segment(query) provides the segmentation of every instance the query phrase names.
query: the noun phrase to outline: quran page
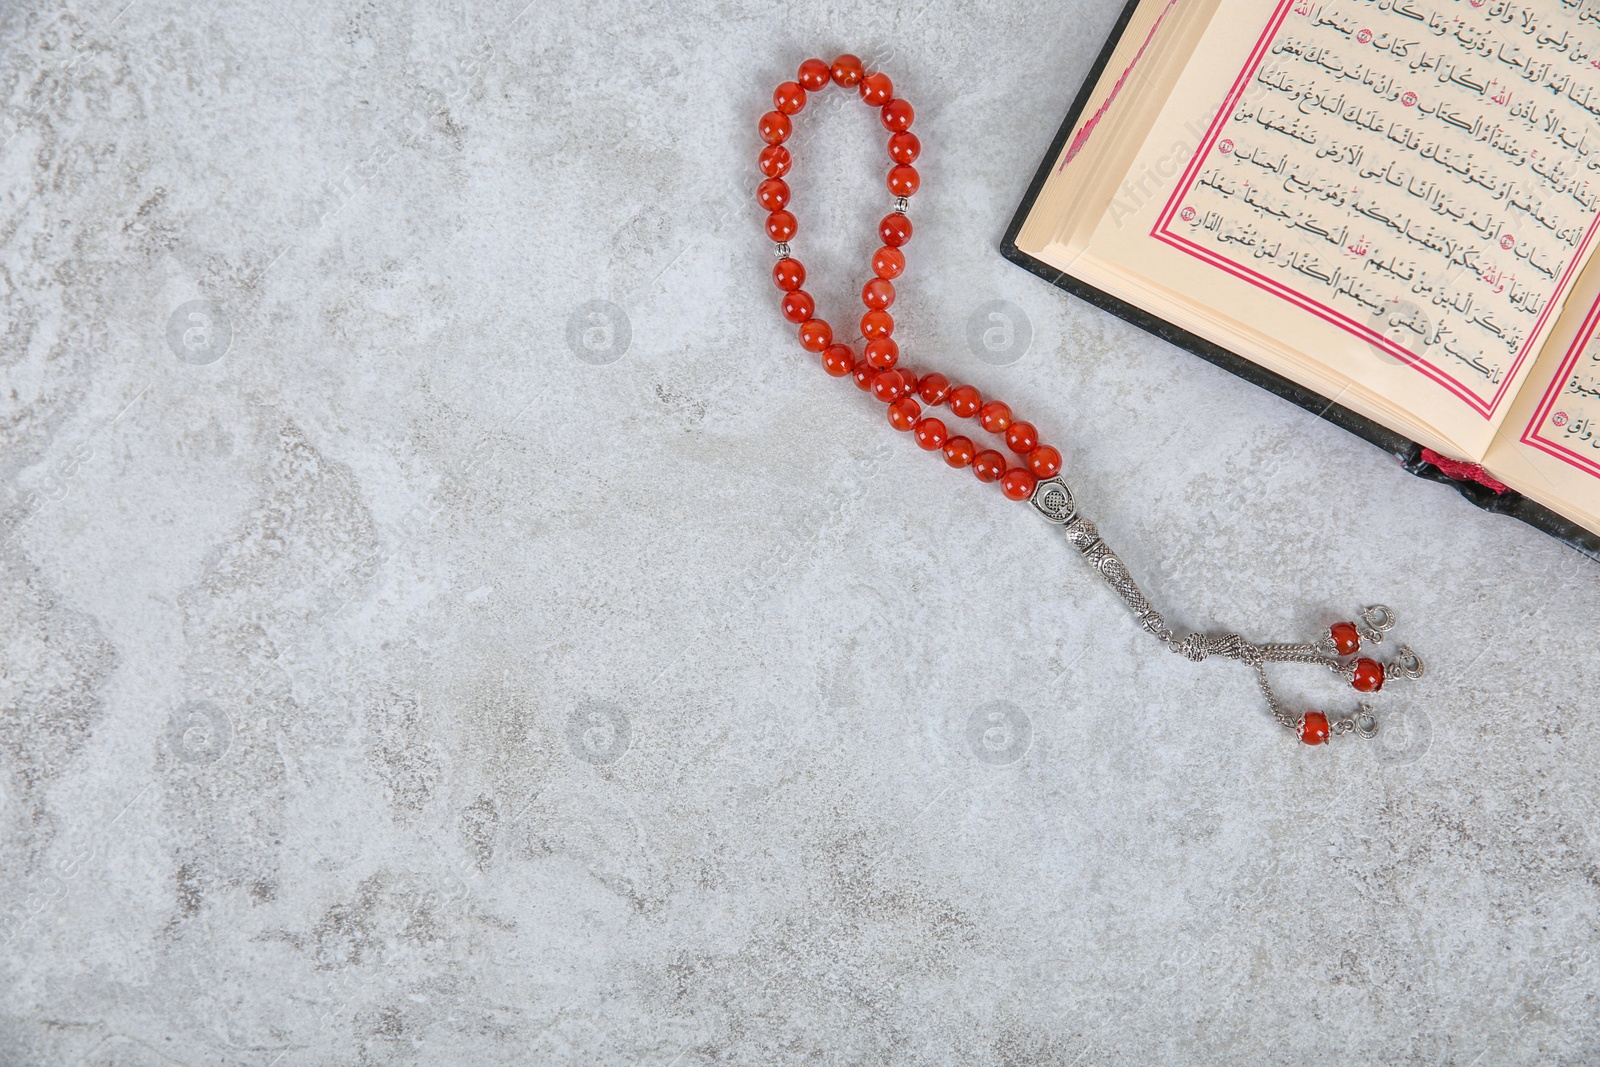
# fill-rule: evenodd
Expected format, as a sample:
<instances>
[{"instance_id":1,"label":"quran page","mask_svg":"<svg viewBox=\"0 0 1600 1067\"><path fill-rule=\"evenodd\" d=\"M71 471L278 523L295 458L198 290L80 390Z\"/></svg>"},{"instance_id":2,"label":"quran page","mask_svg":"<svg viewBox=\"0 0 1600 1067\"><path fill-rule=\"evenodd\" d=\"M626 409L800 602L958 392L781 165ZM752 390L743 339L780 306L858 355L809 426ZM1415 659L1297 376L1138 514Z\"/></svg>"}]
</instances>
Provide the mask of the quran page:
<instances>
[{"instance_id":1,"label":"quran page","mask_svg":"<svg viewBox=\"0 0 1600 1067\"><path fill-rule=\"evenodd\" d=\"M1171 314L1197 322L1199 331L1369 416L1470 459L1483 459L1596 242L1600 197L1600 0L1522 4L1480 0L1221 0L1086 247L1108 282Z\"/></svg>"},{"instance_id":2,"label":"quran page","mask_svg":"<svg viewBox=\"0 0 1600 1067\"><path fill-rule=\"evenodd\" d=\"M1484 462L1496 476L1535 501L1572 517L1592 530L1600 526L1600 263L1591 263L1583 272L1552 335L1525 382Z\"/></svg>"}]
</instances>

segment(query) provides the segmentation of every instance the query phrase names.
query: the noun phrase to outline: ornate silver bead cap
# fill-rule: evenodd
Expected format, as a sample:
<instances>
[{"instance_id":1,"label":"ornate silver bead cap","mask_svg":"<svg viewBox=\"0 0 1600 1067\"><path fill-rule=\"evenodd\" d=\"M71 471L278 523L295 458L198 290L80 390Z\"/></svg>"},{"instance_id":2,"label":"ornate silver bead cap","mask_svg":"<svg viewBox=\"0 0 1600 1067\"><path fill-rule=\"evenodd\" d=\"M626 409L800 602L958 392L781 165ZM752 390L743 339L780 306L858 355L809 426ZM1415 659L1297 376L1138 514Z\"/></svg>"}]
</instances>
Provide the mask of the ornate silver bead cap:
<instances>
[{"instance_id":1,"label":"ornate silver bead cap","mask_svg":"<svg viewBox=\"0 0 1600 1067\"><path fill-rule=\"evenodd\" d=\"M1064 525L1071 521L1076 514L1075 502L1070 487L1058 476L1039 481L1030 500L1031 506L1047 520L1058 525Z\"/></svg>"}]
</instances>

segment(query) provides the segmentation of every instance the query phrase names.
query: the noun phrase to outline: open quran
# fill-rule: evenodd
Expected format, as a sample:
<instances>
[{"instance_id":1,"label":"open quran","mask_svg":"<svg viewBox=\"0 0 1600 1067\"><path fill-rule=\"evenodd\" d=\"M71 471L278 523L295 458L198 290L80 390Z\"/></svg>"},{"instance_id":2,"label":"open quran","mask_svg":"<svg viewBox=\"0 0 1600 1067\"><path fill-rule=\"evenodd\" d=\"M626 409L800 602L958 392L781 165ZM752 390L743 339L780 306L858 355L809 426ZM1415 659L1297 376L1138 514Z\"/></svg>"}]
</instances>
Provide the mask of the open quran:
<instances>
[{"instance_id":1,"label":"open quran","mask_svg":"<svg viewBox=\"0 0 1600 1067\"><path fill-rule=\"evenodd\" d=\"M1457 482L1470 499L1518 516L1590 551L1600 548L1600 265L1593 261L1600 230L1600 0L1135 0L1125 11L1005 237L1004 254L1033 271L1325 416L1391 450L1417 472Z\"/></svg>"}]
</instances>

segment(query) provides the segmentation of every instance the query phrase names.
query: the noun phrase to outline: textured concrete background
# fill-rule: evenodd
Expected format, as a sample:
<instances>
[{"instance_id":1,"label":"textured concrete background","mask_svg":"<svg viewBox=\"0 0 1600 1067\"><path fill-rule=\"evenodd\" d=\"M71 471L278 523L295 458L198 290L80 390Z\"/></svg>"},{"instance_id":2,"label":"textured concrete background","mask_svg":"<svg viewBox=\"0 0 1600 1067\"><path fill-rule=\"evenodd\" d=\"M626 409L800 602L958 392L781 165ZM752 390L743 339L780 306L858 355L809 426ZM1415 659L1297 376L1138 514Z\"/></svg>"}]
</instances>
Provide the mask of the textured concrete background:
<instances>
[{"instance_id":1,"label":"textured concrete background","mask_svg":"<svg viewBox=\"0 0 1600 1067\"><path fill-rule=\"evenodd\" d=\"M1600 1061L1600 810L1595 563L1515 522L1483 514L1345 433L1048 287L997 257L1000 232L1114 17L1113 5L811 4L400 5L19 0L2 13L0 614L0 1063L18 1064L1386 1063L1479 1065ZM1383 693L1384 737L1306 751L1271 724L1243 668L1164 654L1047 525L892 433L875 402L821 374L780 318L755 204L756 118L801 58L848 48L885 67L917 108L924 181L897 318L909 358L1002 395L1062 446L1082 502L1175 623L1290 641L1376 600L1393 606L1431 676ZM882 210L882 133L859 104L836 93L808 107L796 138L798 243L824 314L849 323ZM1331 677L1282 672L1294 701L1353 706Z\"/></svg>"}]
</instances>

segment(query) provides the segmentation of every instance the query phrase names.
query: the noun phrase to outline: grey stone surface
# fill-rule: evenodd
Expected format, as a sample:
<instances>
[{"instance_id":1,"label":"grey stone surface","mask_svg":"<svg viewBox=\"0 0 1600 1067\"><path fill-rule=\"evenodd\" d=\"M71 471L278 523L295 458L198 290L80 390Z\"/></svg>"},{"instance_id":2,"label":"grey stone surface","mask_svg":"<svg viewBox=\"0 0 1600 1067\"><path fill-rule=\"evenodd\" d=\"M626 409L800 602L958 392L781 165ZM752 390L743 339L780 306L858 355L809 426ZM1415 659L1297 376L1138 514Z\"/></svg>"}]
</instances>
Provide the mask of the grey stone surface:
<instances>
[{"instance_id":1,"label":"grey stone surface","mask_svg":"<svg viewBox=\"0 0 1600 1067\"><path fill-rule=\"evenodd\" d=\"M1600 736L1596 723L1596 564L1517 523L1482 513L1339 430L1066 296L999 260L999 234L1116 13L1112 5L816 4L182 4L160 0L18 0L1 10L0 583L0 1063L16 1064L1384 1063L1477 1065L1600 1061ZM908 358L999 393L1062 445L1083 504L1175 623L1294 640L1374 600L1392 604L1431 677L1383 694L1385 738L1306 751L1269 723L1246 670L1164 654L1044 523L895 437L875 403L819 372L779 317L753 192L756 118L800 58L849 48L884 66L917 108L925 181L897 317ZM849 323L883 204L881 131L854 101L817 98L796 134L800 254L824 313ZM973 351L973 315L1016 315L1026 352ZM1295 701L1351 706L1331 677L1280 673Z\"/></svg>"}]
</instances>

